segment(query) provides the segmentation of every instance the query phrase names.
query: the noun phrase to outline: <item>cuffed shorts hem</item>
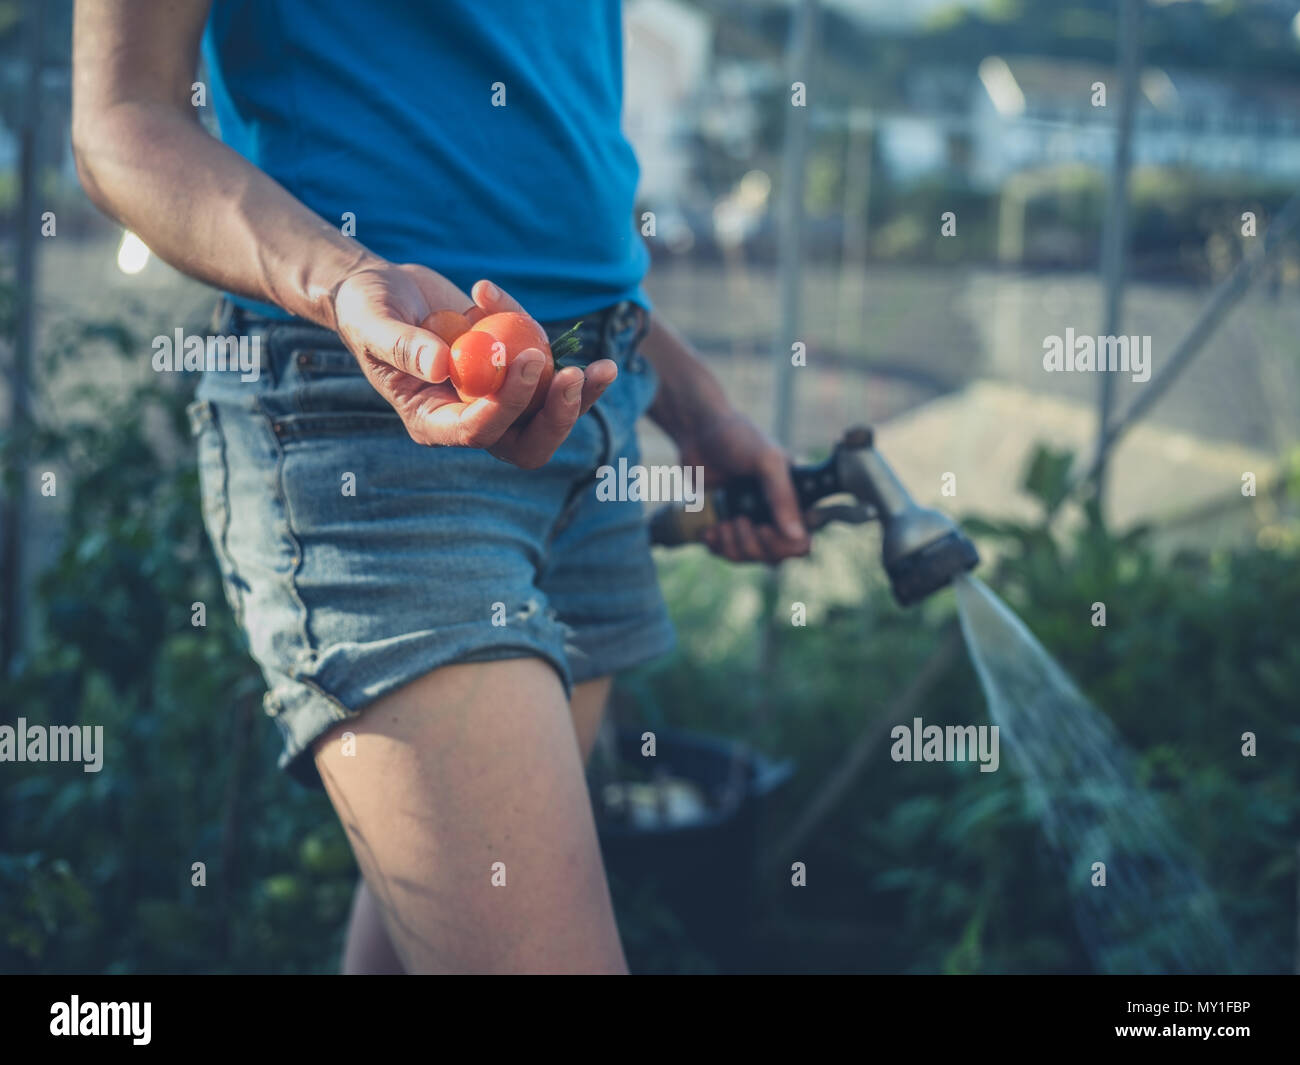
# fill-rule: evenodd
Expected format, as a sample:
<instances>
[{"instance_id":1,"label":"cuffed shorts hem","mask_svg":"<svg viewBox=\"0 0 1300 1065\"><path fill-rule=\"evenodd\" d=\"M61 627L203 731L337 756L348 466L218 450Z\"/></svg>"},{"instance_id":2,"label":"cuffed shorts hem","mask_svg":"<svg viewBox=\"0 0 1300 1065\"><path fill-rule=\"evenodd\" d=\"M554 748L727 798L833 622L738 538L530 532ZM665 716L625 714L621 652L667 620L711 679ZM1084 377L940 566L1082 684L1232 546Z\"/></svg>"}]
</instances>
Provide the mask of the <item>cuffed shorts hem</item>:
<instances>
[{"instance_id":1,"label":"cuffed shorts hem","mask_svg":"<svg viewBox=\"0 0 1300 1065\"><path fill-rule=\"evenodd\" d=\"M658 658L674 648L677 638L666 614L656 615L651 623L614 626L598 634L588 634L585 652L569 645L560 651L556 639L569 633L568 627L540 612L514 624L507 637L499 629L470 626L457 638L445 631L414 634L394 642L398 645L378 655L345 647L333 648L314 673L276 677L264 700L266 711L275 720L284 743L278 766L306 787L323 787L314 762L314 747L317 740L340 722L357 719L370 704L441 667L535 656L553 667L569 699L575 686Z\"/></svg>"}]
</instances>

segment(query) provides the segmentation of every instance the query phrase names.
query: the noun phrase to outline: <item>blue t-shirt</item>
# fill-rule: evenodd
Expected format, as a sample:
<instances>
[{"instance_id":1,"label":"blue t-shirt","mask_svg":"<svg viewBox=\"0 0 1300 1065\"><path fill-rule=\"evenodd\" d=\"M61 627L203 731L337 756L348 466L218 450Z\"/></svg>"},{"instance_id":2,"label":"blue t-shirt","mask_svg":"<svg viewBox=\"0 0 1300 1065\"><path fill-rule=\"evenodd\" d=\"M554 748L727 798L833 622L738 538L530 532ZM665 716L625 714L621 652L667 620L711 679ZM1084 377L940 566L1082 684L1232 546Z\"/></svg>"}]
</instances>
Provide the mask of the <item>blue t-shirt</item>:
<instances>
[{"instance_id":1,"label":"blue t-shirt","mask_svg":"<svg viewBox=\"0 0 1300 1065\"><path fill-rule=\"evenodd\" d=\"M499 283L541 321L577 316L626 298L648 305L641 283L649 261L632 213L639 165L621 130L622 52L620 0L214 0L203 41L212 97L223 140L333 225L343 226L350 211L358 241L391 261L420 263L440 272L467 291L481 277ZM271 315L284 312L240 300Z\"/></svg>"}]
</instances>

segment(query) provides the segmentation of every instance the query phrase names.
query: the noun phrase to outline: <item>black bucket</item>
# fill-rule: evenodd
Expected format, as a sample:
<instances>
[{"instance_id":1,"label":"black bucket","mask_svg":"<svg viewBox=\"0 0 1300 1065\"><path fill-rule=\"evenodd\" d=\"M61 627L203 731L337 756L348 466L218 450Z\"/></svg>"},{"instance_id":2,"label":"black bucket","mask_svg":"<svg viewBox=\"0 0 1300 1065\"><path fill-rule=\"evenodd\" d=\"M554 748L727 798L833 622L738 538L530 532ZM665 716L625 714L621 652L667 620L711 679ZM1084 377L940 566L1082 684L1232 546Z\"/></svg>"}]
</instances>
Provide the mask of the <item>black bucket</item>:
<instances>
[{"instance_id":1,"label":"black bucket","mask_svg":"<svg viewBox=\"0 0 1300 1065\"><path fill-rule=\"evenodd\" d=\"M793 761L775 762L737 741L682 730L618 728L612 745L617 755L613 765L597 756L591 777L594 809L605 862L612 879L639 889L652 884L655 896L673 913L696 946L712 955L724 959L740 946L755 910L758 832L766 801L794 773ZM653 758L642 755L642 734L654 731L656 752Z\"/></svg>"}]
</instances>

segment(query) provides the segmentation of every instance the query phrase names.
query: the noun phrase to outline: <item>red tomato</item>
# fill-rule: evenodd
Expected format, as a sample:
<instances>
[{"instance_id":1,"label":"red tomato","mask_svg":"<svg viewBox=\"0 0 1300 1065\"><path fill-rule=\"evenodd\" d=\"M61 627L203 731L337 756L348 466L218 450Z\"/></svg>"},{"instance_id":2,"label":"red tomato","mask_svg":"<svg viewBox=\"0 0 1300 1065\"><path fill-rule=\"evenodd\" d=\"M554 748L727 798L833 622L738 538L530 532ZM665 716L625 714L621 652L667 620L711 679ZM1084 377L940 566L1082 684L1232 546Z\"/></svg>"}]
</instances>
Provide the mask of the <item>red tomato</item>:
<instances>
[{"instance_id":1,"label":"red tomato","mask_svg":"<svg viewBox=\"0 0 1300 1065\"><path fill-rule=\"evenodd\" d=\"M450 380L463 401L469 401L495 393L504 382L507 370L507 349L505 344L488 333L471 329L461 334L451 345Z\"/></svg>"},{"instance_id":2,"label":"red tomato","mask_svg":"<svg viewBox=\"0 0 1300 1065\"><path fill-rule=\"evenodd\" d=\"M546 333L539 324L528 315L517 312L504 312L483 317L452 343L451 379L463 399L468 400L496 392L504 381L509 366L522 351L534 348L542 351L546 360L530 401L518 420L526 420L544 405L546 395L555 372L554 362Z\"/></svg>"}]
</instances>

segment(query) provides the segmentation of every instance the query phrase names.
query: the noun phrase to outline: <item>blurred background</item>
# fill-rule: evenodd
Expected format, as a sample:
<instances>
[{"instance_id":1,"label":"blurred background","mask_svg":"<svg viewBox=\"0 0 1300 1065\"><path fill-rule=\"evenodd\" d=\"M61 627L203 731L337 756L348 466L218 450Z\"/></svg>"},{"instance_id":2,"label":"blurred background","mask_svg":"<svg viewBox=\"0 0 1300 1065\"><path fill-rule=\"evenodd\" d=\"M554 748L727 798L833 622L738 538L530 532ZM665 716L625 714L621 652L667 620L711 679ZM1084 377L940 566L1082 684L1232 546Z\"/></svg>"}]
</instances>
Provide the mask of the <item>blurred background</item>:
<instances>
[{"instance_id":1,"label":"blurred background","mask_svg":"<svg viewBox=\"0 0 1300 1065\"><path fill-rule=\"evenodd\" d=\"M1111 721L1221 909L1244 970L1300 972L1300 511L1300 250L1290 198L1300 186L1300 4L1293 0L626 0L626 129L643 163L639 216L654 256L648 291L749 412L803 459L824 457L843 428L864 422L917 499L962 519L981 545L984 575ZM0 765L0 972L322 972L334 970L356 869L328 803L277 774L259 677L233 625L203 531L185 409L196 381L149 370L150 337L207 330L215 294L176 273L89 206L78 186L68 141L70 1L0 0L0 426L4 434L2 719L105 726L105 766ZM887 732L897 722L984 723L988 714L974 671L954 645L951 592L904 612L889 599L873 527L830 526L811 555L770 576L684 548L657 556L681 642L675 655L623 678L590 776L623 934L634 971L1098 972L1016 766L892 762ZM1152 378L1043 372L1043 339L1064 332L1152 337ZM647 424L645 462L673 461L670 443ZM647 728L661 739L654 773L635 754ZM208 887L191 887L192 862L207 863ZM1259 755L1241 757L1242 732L1258 736ZM1109 604L1105 628L1090 623L1094 602ZM805 863L807 887L792 887L792 862ZM1100 451L1103 424L1123 430Z\"/></svg>"}]
</instances>

